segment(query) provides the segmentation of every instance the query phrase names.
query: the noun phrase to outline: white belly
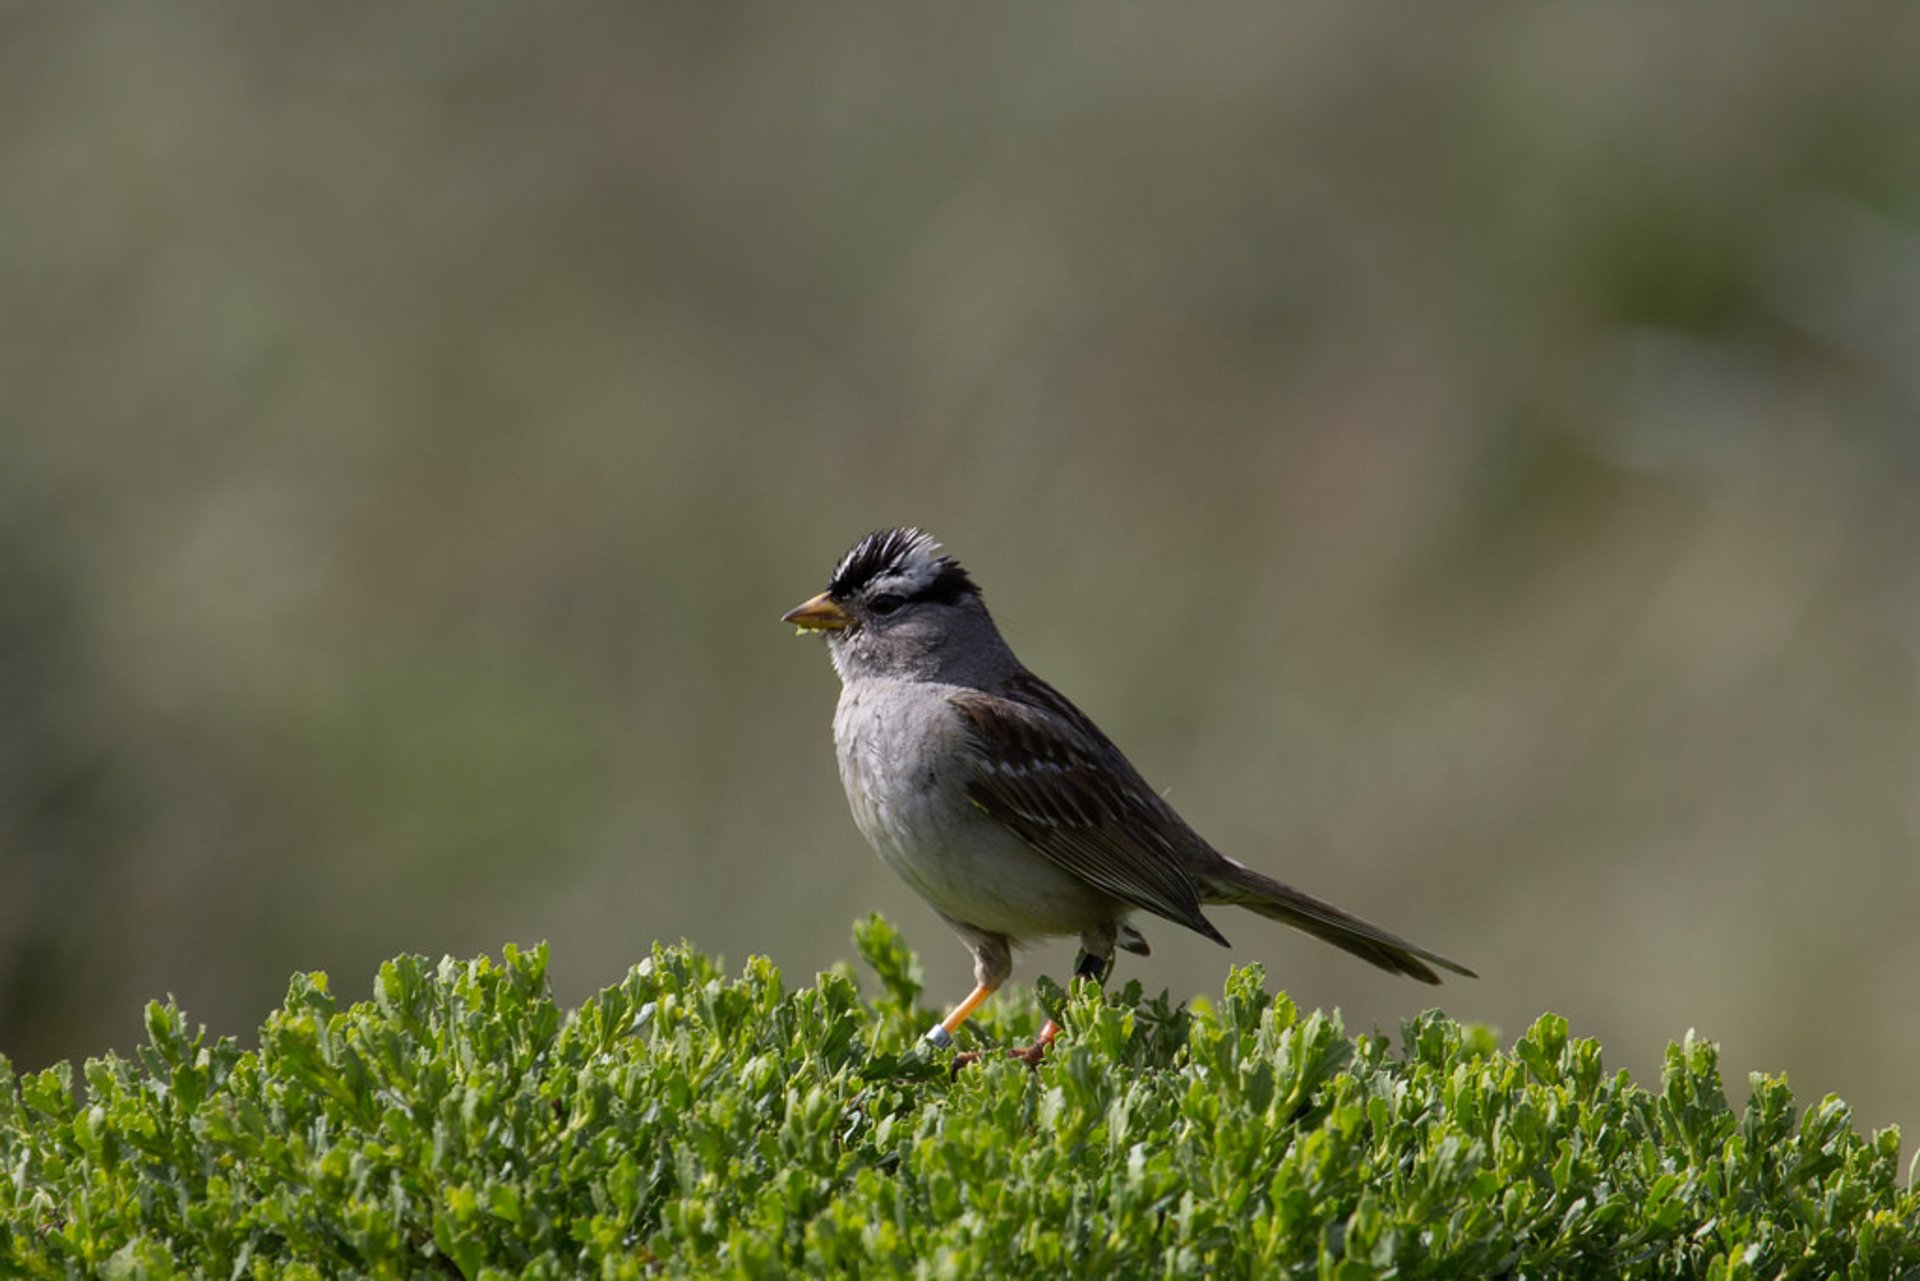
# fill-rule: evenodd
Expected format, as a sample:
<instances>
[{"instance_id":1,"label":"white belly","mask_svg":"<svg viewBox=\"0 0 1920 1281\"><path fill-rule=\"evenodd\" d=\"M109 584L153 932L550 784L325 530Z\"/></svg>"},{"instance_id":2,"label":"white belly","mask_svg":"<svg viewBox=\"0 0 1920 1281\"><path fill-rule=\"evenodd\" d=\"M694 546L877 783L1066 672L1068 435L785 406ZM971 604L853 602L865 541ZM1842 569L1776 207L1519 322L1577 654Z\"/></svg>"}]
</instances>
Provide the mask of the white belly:
<instances>
[{"instance_id":1,"label":"white belly","mask_svg":"<svg viewBox=\"0 0 1920 1281\"><path fill-rule=\"evenodd\" d=\"M966 796L964 771L948 756L959 748L962 733L957 716L922 685L912 698L889 697L886 684L868 681L857 697L844 690L834 724L838 759L855 822L883 860L938 911L956 924L1017 939L1076 934L1125 914L1123 906L1052 863L984 813Z\"/></svg>"}]
</instances>

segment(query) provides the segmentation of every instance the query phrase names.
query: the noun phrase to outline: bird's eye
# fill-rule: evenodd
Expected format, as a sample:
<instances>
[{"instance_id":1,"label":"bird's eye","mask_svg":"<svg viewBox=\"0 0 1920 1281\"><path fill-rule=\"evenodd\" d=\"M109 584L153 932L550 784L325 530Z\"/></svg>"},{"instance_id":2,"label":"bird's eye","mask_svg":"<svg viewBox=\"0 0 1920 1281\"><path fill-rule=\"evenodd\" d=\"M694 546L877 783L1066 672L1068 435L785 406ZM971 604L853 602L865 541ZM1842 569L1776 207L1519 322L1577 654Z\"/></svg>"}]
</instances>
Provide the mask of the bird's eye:
<instances>
[{"instance_id":1,"label":"bird's eye","mask_svg":"<svg viewBox=\"0 0 1920 1281\"><path fill-rule=\"evenodd\" d=\"M868 601L868 609L870 613L880 616L890 615L902 607L906 602L902 597L889 593L884 593L875 596Z\"/></svg>"}]
</instances>

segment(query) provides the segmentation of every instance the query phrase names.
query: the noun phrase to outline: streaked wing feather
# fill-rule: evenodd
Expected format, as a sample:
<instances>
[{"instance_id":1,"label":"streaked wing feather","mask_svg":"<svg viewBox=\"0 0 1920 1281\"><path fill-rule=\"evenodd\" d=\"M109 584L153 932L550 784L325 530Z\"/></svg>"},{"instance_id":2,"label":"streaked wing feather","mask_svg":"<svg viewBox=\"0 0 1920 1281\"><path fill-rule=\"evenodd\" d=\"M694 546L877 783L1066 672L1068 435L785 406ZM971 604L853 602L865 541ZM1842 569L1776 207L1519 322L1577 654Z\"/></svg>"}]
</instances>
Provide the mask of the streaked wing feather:
<instances>
[{"instance_id":1,"label":"streaked wing feather","mask_svg":"<svg viewBox=\"0 0 1920 1281\"><path fill-rule=\"evenodd\" d=\"M968 793L974 802L1056 865L1114 897L1226 942L1200 912L1199 895L1172 842L1176 838L1197 840L1088 718L1038 678L1025 673L1008 687L1009 697L970 690L953 695L952 702L974 734L977 746Z\"/></svg>"}]
</instances>

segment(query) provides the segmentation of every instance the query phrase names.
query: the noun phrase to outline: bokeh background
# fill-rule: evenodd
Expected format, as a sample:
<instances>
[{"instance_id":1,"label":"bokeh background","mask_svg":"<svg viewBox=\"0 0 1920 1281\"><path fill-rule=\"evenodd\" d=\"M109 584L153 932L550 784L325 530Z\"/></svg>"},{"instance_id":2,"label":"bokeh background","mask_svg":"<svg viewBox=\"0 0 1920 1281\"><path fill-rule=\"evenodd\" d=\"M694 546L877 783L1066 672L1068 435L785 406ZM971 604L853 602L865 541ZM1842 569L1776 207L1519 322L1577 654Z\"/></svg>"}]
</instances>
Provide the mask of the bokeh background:
<instances>
[{"instance_id":1,"label":"bokeh background","mask_svg":"<svg viewBox=\"0 0 1920 1281\"><path fill-rule=\"evenodd\" d=\"M549 938L563 1000L616 980L658 938L774 958L795 982L849 955L852 920L880 908L922 949L935 1000L965 991L965 953L860 842L844 810L827 737L836 685L821 651L776 622L868 528L921 522L969 564L1021 655L1090 711L1219 847L1477 966L1483 979L1419 989L1248 915L1216 913L1237 947L1302 1000L1384 1028L1431 1001L1514 1034L1551 1008L1645 1081L1689 1027L1720 1041L1736 1095L1748 1070L1785 1071L1804 1099L1840 1092L1866 1127L1920 1122L1920 759L1915 690L1920 623L1920 22L1910 10L1547 7L1433 16L1326 5L1268 9L944 7L12 7L0 26L0 1049L22 1068L138 1042L142 1002L170 992L217 1031L246 1035L300 969L326 969L351 997L394 952L467 955ZM1166 925L1123 971L1183 996L1217 990L1229 956ZM1066 972L1066 943L1026 957L1020 974Z\"/></svg>"}]
</instances>

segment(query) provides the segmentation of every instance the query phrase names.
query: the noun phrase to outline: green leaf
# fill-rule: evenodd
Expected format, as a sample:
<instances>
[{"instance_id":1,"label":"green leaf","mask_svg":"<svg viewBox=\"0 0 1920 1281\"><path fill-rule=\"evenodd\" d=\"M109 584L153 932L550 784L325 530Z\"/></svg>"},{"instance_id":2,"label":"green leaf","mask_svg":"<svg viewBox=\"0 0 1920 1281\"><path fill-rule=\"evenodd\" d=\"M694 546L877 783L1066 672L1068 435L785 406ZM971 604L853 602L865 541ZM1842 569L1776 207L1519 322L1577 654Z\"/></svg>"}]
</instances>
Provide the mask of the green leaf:
<instances>
[{"instance_id":1,"label":"green leaf","mask_svg":"<svg viewBox=\"0 0 1920 1281\"><path fill-rule=\"evenodd\" d=\"M150 1004L140 1054L89 1060L80 1097L68 1064L17 1078L0 1059L0 1275L463 1276L840 1275L1893 1277L1920 1273L1920 1193L1900 1177L1898 1132L1861 1136L1840 1099L1799 1108L1783 1080L1757 1075L1741 1112L1728 1109L1714 1045L1694 1036L1671 1048L1656 1090L1604 1073L1599 1045L1547 1014L1504 1052L1489 1031L1427 1010L1390 1037L1347 1037L1336 1016L1298 1008L1253 966L1228 973L1219 999L1188 1004L1083 982L1005 991L976 1015L980 1045L1025 1044L1048 1011L1066 1028L1038 1070L998 1053L953 1073L953 1055L924 1044L917 959L887 923L871 917L854 931L883 992L866 1002L841 965L792 990L765 957L730 973L689 945L657 945L623 978L568 1012L552 1000L544 945L470 960L398 957L379 968L367 999L345 1002L322 975L296 975L251 1048L210 1038L171 1003Z\"/></svg>"}]
</instances>

